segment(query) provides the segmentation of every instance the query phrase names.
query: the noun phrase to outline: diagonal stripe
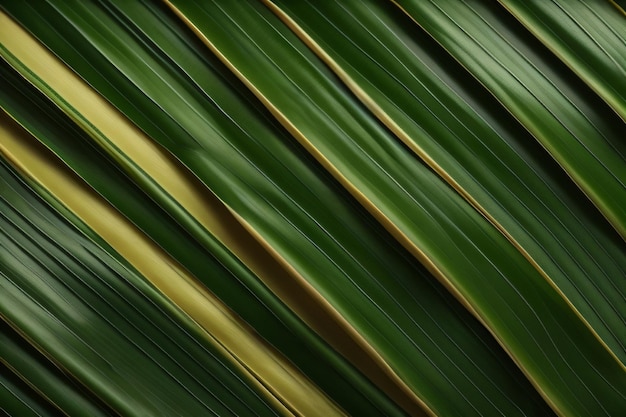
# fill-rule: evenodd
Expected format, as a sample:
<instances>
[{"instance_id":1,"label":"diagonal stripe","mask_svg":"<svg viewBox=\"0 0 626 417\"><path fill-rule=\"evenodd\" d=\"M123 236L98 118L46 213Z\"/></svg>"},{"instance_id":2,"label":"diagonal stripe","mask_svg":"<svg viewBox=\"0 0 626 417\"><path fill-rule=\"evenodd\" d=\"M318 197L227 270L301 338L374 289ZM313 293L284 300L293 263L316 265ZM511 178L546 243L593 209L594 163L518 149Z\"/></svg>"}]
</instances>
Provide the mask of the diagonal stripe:
<instances>
[{"instance_id":1,"label":"diagonal stripe","mask_svg":"<svg viewBox=\"0 0 626 417\"><path fill-rule=\"evenodd\" d=\"M300 385L293 377L291 367L260 341L249 328L230 312L222 303L195 281L186 271L83 183L75 175L65 168L3 112L0 127L0 154L22 173L40 186L46 189L66 207L86 223L119 253L158 289L180 308L205 331L205 336L257 383L258 388L270 398L275 396L269 392L274 389L269 381L283 379L296 386ZM274 405L285 414L292 414L275 398Z\"/></svg>"},{"instance_id":2,"label":"diagonal stripe","mask_svg":"<svg viewBox=\"0 0 626 417\"><path fill-rule=\"evenodd\" d=\"M347 70L338 62L308 33L285 11L270 0L261 0L333 71L365 106L384 124L409 148L495 227L524 257L564 300L565 302L594 335L605 348L619 359L607 344L594 327L574 304L552 276L546 271L521 242L514 235L505 224L498 220L495 215L477 200L482 196L473 193L471 189L465 188L459 181L465 180L446 170L437 157L432 155L406 130L401 126L402 122L394 118L393 114L388 113L382 105L352 77L352 73ZM534 255L543 255L543 252L534 251ZM611 302L604 298L601 302L609 304ZM527 237L523 234L517 233L518 237ZM507 216L504 220L509 220ZM591 317L595 319L595 314Z\"/></svg>"},{"instance_id":3,"label":"diagonal stripe","mask_svg":"<svg viewBox=\"0 0 626 417\"><path fill-rule=\"evenodd\" d=\"M18 160L29 169L40 168L44 171L34 175L57 191L56 195L91 226L119 251L161 290L225 347L235 359L263 384L267 394L271 393L294 410L326 409L330 416L342 412L301 374L257 338L216 299L206 291L175 262L123 219L109 206L84 187L74 185L60 174L53 175L55 165L29 159L35 156L27 149L21 149ZM103 133L116 137L131 136L130 142L139 146L131 149L138 157L147 150L150 156L155 156L148 165L162 173L161 177L168 187L182 193L181 201L198 213L204 221L217 227L224 227L215 216L211 216L206 208L213 207L194 197L188 181L191 175L166 175L182 171L168 155L147 140L139 142L135 140L140 133L105 101L83 83L31 37L3 14L0 34L4 45L22 53L30 69L39 69L38 74L58 82L59 91L55 92L48 86L50 95L75 99L80 109L91 109L103 124L96 126L89 124L90 134L104 141ZM150 249L152 256L147 256L139 248ZM70 106L68 102L59 105L69 112ZM85 203L92 199L93 209L89 210ZM124 230L128 233L121 238L116 231ZM71 111L70 116L76 119L81 116ZM25 145L19 141L13 141L11 145ZM277 407L287 410L276 401ZM76 120L84 127L85 121ZM103 222L105 212L108 220ZM217 323L214 317L221 317Z\"/></svg>"}]
</instances>

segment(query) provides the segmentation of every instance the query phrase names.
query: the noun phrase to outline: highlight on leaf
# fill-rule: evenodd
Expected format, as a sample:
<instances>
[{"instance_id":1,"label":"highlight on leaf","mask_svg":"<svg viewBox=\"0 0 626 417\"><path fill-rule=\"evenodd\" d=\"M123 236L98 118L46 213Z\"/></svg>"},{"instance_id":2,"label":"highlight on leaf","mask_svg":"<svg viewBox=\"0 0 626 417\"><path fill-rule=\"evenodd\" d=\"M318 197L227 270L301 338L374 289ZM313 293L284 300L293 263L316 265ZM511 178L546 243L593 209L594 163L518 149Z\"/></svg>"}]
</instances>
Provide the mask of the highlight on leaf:
<instances>
[{"instance_id":1,"label":"highlight on leaf","mask_svg":"<svg viewBox=\"0 0 626 417\"><path fill-rule=\"evenodd\" d=\"M450 2L403 0L316 1L67 0L0 1L0 410L3 415L111 415L492 416L621 416L626 408L626 83L626 32L619 2L480 0Z\"/></svg>"}]
</instances>

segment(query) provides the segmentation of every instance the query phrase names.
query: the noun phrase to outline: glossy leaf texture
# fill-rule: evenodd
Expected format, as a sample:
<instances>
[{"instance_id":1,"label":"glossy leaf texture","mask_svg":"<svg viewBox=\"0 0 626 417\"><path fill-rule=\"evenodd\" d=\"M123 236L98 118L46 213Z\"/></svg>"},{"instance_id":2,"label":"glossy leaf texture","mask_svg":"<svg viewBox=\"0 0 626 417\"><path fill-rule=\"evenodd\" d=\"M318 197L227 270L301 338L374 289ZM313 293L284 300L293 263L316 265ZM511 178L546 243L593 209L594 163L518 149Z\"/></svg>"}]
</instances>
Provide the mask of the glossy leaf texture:
<instances>
[{"instance_id":1,"label":"glossy leaf texture","mask_svg":"<svg viewBox=\"0 0 626 417\"><path fill-rule=\"evenodd\" d=\"M623 81L626 76L626 58L624 47L626 40L626 27L624 23L624 16L617 13L610 1L528 1L504 0L500 2L505 7L575 72L626 121L626 88Z\"/></svg>"},{"instance_id":2,"label":"glossy leaf texture","mask_svg":"<svg viewBox=\"0 0 626 417\"><path fill-rule=\"evenodd\" d=\"M242 148L248 158L255 158L258 167L263 162L259 157L266 155L270 162L263 163L266 169L279 170L278 176L270 171L265 176L248 175L249 181L254 181L251 188L233 188L238 183L231 179L225 184L215 181L211 175L202 174L217 163L200 165L197 161L194 169L207 182L219 188L221 197L238 210L247 209L246 217L258 223L276 219L281 228L285 227L284 215L270 217L272 207L262 199L252 200L252 208L237 201L245 194L253 199L257 190L277 188L263 179L271 174L275 183L291 180L297 184L306 179L307 188L286 186L292 200L297 198L301 206L316 214L316 224L304 217L304 227L310 230L320 229L320 225L335 232L330 238L312 233L288 244L295 250L301 251L308 246L314 250L298 257L309 268L305 276L311 280L315 278L317 287L341 301L334 303L341 312L361 328L366 327L370 334L383 333L376 342L384 344L397 360L409 360L412 366L421 366L421 374L431 374L425 381L433 381L460 397L478 381L468 379L465 369L477 368L476 372L486 373L484 379L486 386L499 390L508 384L510 389L500 395L505 406L511 402L534 408L541 401L527 402L527 398L532 392L519 375L511 379L512 366L500 352L497 361L503 364L494 366L491 350L497 351L497 346L483 346L483 341L472 336L476 332L487 335L467 313L461 321L456 316L463 312L459 306L447 312L453 300L443 290L427 280L420 283L413 283L416 276L425 275L416 263L394 247L393 241L389 237L381 241L379 236L385 232L372 227L362 213L355 212L350 202L332 196L337 192L325 185L310 172L311 161L296 154L292 156L285 149L287 145L276 140L270 130L264 138L263 146L273 146L273 152L269 153L260 147ZM236 157L238 153L216 154L224 151L211 143L219 138L204 141L210 151L194 152L207 158L213 154L221 166ZM318 252L308 241L315 238L319 245L325 245L327 251L310 260L306 259ZM291 170L298 173L298 177L276 164L271 163L276 160L274 155L283 155L281 165L290 164ZM445 380L449 372L460 373L464 378L451 384ZM443 343L463 353L456 357L445 353L442 347ZM379 306L389 306L385 312L380 308L367 310L372 300ZM273 233L280 232L279 228L261 223L263 227ZM337 279L330 281L325 276L334 269ZM243 160L237 167L237 175L244 175ZM229 173L223 168L219 173L221 181ZM489 404L484 392L477 401ZM275 192L265 192L266 199L274 193L286 194L280 189ZM391 324L386 326L372 326L382 320ZM404 345L397 343L398 337L409 339ZM420 361L416 354L427 357L430 361ZM303 222L290 213L290 221ZM267 211L258 214L259 207L268 207ZM462 403L448 405L449 408L462 407ZM262 124L258 123L255 134L259 135ZM296 207L289 209L293 213L303 210ZM275 198L275 205L287 203ZM339 280L343 275L353 282ZM515 396L517 400L508 399L506 395ZM171 148L174 153L177 149L172 142ZM308 205L305 198L316 203ZM484 363L484 367L476 368L480 362ZM248 141L251 134L241 138ZM154 92L164 94L161 88ZM421 312L413 317L412 311ZM195 162L190 157L184 161ZM444 313L446 318L438 323ZM457 385L464 383L463 390ZM243 107L239 105L237 109L241 112ZM200 131L196 137L203 138ZM310 191L315 186L315 195ZM294 233L291 239L300 236ZM482 352L483 357L473 352ZM385 278L384 283L376 282ZM216 88L216 84L206 86ZM232 140L238 137L231 134ZM433 314L436 307L438 314ZM394 316L389 317L395 309ZM323 264L326 270L320 268Z\"/></svg>"},{"instance_id":3,"label":"glossy leaf texture","mask_svg":"<svg viewBox=\"0 0 626 417\"><path fill-rule=\"evenodd\" d=\"M569 306L506 240L428 170L417 162L385 131L363 115L363 111L342 88L297 38L256 4L202 5L176 1L181 8L179 12L190 20L210 48L224 60L291 131L364 205L418 257L430 264L435 273L458 295L493 332L503 346L557 409L584 412L586 406L579 400L583 394L598 407L610 404L616 410L622 407L623 398L619 388L624 382L623 370L592 334L582 325ZM575 390L558 388L556 383L564 377L563 371L582 384ZM597 367L615 367L610 382L597 374ZM575 352L568 349L574 339L581 349ZM525 334L523 347L519 342L519 334ZM487 287L494 292L488 297ZM606 384L602 389L595 383Z\"/></svg>"},{"instance_id":4,"label":"glossy leaf texture","mask_svg":"<svg viewBox=\"0 0 626 417\"><path fill-rule=\"evenodd\" d=\"M0 105L10 114L59 156L88 183L155 241L156 241L270 342L282 351L321 386L334 396L336 401L353 414L363 413L372 409L381 409L386 414L392 415L401 413L355 370L296 316L249 270L213 236L206 233L203 246L182 228L120 171L108 157L89 144L90 138L78 128L57 108L43 96L34 91L27 95L28 83L5 65L1 74L3 80L12 88L0 95ZM40 112L34 113L32 108L39 108Z\"/></svg>"},{"instance_id":5,"label":"glossy leaf texture","mask_svg":"<svg viewBox=\"0 0 626 417\"><path fill-rule=\"evenodd\" d=\"M374 0L355 5L332 2L325 3L276 1L279 15L297 30L303 40L312 39L314 49L389 129L506 235L562 292L622 361L626 361L626 335L623 324L626 320L626 286L621 277L626 269L624 242L607 222L597 221L597 211L553 160L513 118L505 117L499 104L477 83L472 83L463 69L423 32L398 10L389 9Z\"/></svg>"},{"instance_id":6,"label":"glossy leaf texture","mask_svg":"<svg viewBox=\"0 0 626 417\"><path fill-rule=\"evenodd\" d=\"M39 0L24 2L0 1L0 213L0 410L11 415L261 415L619 416L626 407L626 284L624 121L620 116L623 18L616 3L483 1L337 1Z\"/></svg>"},{"instance_id":7,"label":"glossy leaf texture","mask_svg":"<svg viewBox=\"0 0 626 417\"><path fill-rule=\"evenodd\" d=\"M0 364L0 398L2 398L2 403L0 407L0 412L3 417L18 415L27 417L34 416L62 416L63 414L58 410L41 398L41 396L26 383L15 374L4 364Z\"/></svg>"},{"instance_id":8,"label":"glossy leaf texture","mask_svg":"<svg viewBox=\"0 0 626 417\"><path fill-rule=\"evenodd\" d=\"M91 241L42 200L7 167L2 165L2 275L2 318L16 328L39 350L55 360L60 366L118 412L127 415L142 415L146 413L239 415L252 412L270 415L276 414L224 359L219 353L200 338L197 330L172 310L172 306L151 288L132 270L118 262L101 247Z\"/></svg>"},{"instance_id":9,"label":"glossy leaf texture","mask_svg":"<svg viewBox=\"0 0 626 417\"><path fill-rule=\"evenodd\" d=\"M607 218L622 236L626 238L626 211L623 202L626 197L626 150L623 138L624 122L576 76L568 71L566 65L550 52L502 7L494 2L480 1L445 2L401 0L398 4L494 95L554 157Z\"/></svg>"},{"instance_id":10,"label":"glossy leaf texture","mask_svg":"<svg viewBox=\"0 0 626 417\"><path fill-rule=\"evenodd\" d=\"M59 165L57 159L45 157L45 152L35 146L19 128L16 135L10 135L13 124L8 123L10 130L6 130L4 139L7 155L42 186L48 189L73 211L77 213L101 236L121 251L123 257L139 268L154 285L188 314L205 331L205 335L230 359L231 365L241 370L247 377L277 408L274 412L285 412L287 407L297 410L314 407L328 414L340 414L339 410L304 377L270 347L264 343L243 323L209 292L198 284L179 264L143 235L66 169ZM288 402L287 406L282 406L282 401Z\"/></svg>"},{"instance_id":11,"label":"glossy leaf texture","mask_svg":"<svg viewBox=\"0 0 626 417\"><path fill-rule=\"evenodd\" d=\"M12 374L19 377L19 385L29 385L37 394L33 396L38 400L23 401L29 404L41 402L46 410L51 410L52 414L78 415L83 414L95 416L112 416L117 414L67 373L63 373L61 368L38 351L22 336L3 321L0 324L0 356L2 360L4 369L2 375L7 377ZM14 412L9 412L10 415L27 415ZM44 401L41 397L45 397L49 402Z\"/></svg>"}]
</instances>

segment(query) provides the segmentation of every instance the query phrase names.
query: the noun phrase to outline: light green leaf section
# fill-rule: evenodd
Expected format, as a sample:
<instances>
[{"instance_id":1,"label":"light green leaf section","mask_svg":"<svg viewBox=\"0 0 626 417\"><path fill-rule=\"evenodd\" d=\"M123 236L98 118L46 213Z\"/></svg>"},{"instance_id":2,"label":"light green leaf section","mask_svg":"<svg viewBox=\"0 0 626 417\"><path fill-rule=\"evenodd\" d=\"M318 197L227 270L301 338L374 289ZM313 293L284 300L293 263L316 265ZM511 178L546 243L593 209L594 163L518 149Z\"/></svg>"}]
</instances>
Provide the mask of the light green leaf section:
<instances>
[{"instance_id":1,"label":"light green leaf section","mask_svg":"<svg viewBox=\"0 0 626 417\"><path fill-rule=\"evenodd\" d=\"M240 415L253 412L268 415L276 414L225 360L221 355L199 337L194 325L135 273L117 262L100 247L94 244L37 197L3 164L2 169L1 267L2 273L0 298L1 314L13 326L17 327L33 343L117 411L125 415L166 414L205 415Z\"/></svg>"},{"instance_id":2,"label":"light green leaf section","mask_svg":"<svg viewBox=\"0 0 626 417\"><path fill-rule=\"evenodd\" d=\"M626 165L625 123L573 73L568 74L565 65L535 39L501 5L488 1L469 1L447 2L400 0L396 3L479 80L537 139L550 153L594 203L622 236L626 238Z\"/></svg>"},{"instance_id":3,"label":"light green leaf section","mask_svg":"<svg viewBox=\"0 0 626 417\"><path fill-rule=\"evenodd\" d=\"M377 1L208 1L38 0L29 2L0 1L0 6L40 40L39 44L4 14L0 14L0 149L7 159L0 162L0 390L0 414L37 415L118 413L128 415L434 415L619 416L626 407L626 288L624 123L609 106L620 115L623 28L616 5L565 1L518 2L456 1Z\"/></svg>"},{"instance_id":4,"label":"light green leaf section","mask_svg":"<svg viewBox=\"0 0 626 417\"><path fill-rule=\"evenodd\" d=\"M595 91L626 121L626 57L626 16L622 14L608 0L596 0L588 1L578 0L572 1L552 0L548 1L536 0L527 1L509 0L501 0L500 3L504 6Z\"/></svg>"},{"instance_id":5,"label":"light green leaf section","mask_svg":"<svg viewBox=\"0 0 626 417\"><path fill-rule=\"evenodd\" d=\"M242 88L219 82L224 69L216 71L216 78L209 78L210 72L198 70L181 59L175 61L184 71L183 75L156 59L176 52L161 53L161 44L142 46L135 39L146 40L144 36L134 35L135 31L115 33L124 40L114 48L104 41L106 31L115 28L115 21L103 13L91 18L89 12L68 20L75 23L88 19L80 28L89 41L81 42L81 51L88 59L78 59L50 34L45 26L28 25L60 55L104 94L145 130L175 154L305 277L377 350L418 393L450 415L462 415L469 407L487 413L494 410L547 414L550 410L485 330L440 286L369 217L259 107L252 96L232 93ZM125 102L117 99L107 83L124 88L128 97ZM149 64L132 67L127 61L129 55ZM54 29L71 32L71 25L62 20ZM95 65L106 76L94 77L90 65ZM53 10L45 14L53 22ZM199 57L207 50L197 49ZM208 96L215 104L207 103Z\"/></svg>"},{"instance_id":6,"label":"light green leaf section","mask_svg":"<svg viewBox=\"0 0 626 417\"><path fill-rule=\"evenodd\" d=\"M617 356L626 364L626 280L626 244L607 222L602 221L593 205L531 136L476 82L425 33L415 26L407 16L376 1L366 1L358 5L339 2L293 2L277 0L278 13L331 68L375 115L409 147L494 224L553 282Z\"/></svg>"},{"instance_id":7,"label":"light green leaf section","mask_svg":"<svg viewBox=\"0 0 626 417\"><path fill-rule=\"evenodd\" d=\"M32 148L32 142L22 139L23 133L12 135L7 124L7 134L3 138L3 143L7 148L12 160L47 189L89 224L105 241L109 242L154 285L195 321L204 330L202 334L231 360L233 365L247 375L249 382L257 387L279 412L289 414L289 408L305 413L314 409L329 415L342 414L335 404L326 397L304 376L271 347L266 344L244 323L191 276L185 269L134 227L116 211L54 159L41 154L41 150ZM95 108L97 115L104 114L106 123L112 125L116 135L128 135L129 125L93 92L44 49L13 23L5 18L3 32L11 30L18 42L8 41L30 64L31 68L36 68L58 87L62 88L65 95L78 102L85 101L98 103L92 108L82 108L93 114ZM38 86L58 98L58 94L38 79ZM82 119L67 103L59 103L77 119ZM180 180L175 170L163 172L168 175L168 180ZM164 160L157 158L150 161L162 167ZM139 146L143 143L140 134L132 145ZM12 57L11 61L20 68L25 68ZM24 45L31 55L23 52ZM39 53L32 54L33 49Z\"/></svg>"},{"instance_id":8,"label":"light green leaf section","mask_svg":"<svg viewBox=\"0 0 626 417\"><path fill-rule=\"evenodd\" d=\"M244 3L195 3L182 1L173 3L195 28L214 53L218 54L304 146L410 250L431 268L445 284L461 298L489 328L557 412L596 415L599 410L609 415L624 407L623 389L626 379L623 368L577 317L570 307L520 254L477 213L375 122L364 111L308 49L273 16L256 4ZM560 385L563 379L571 381L567 387ZM599 376L596 369L611 370ZM417 390L417 381L413 378L410 382ZM575 339L577 350L570 349Z\"/></svg>"},{"instance_id":9,"label":"light green leaf section","mask_svg":"<svg viewBox=\"0 0 626 417\"><path fill-rule=\"evenodd\" d=\"M206 232L202 243L197 241L179 225L159 206L145 195L140 188L123 175L111 160L90 145L91 139L79 129L57 108L36 91L29 91L29 84L4 64L0 68L0 77L9 87L0 93L0 106L56 153L89 184L183 265L272 344L277 347L351 414L356 415L375 409L386 415L403 415L400 411L372 385L297 317L231 253L211 235Z\"/></svg>"}]
</instances>

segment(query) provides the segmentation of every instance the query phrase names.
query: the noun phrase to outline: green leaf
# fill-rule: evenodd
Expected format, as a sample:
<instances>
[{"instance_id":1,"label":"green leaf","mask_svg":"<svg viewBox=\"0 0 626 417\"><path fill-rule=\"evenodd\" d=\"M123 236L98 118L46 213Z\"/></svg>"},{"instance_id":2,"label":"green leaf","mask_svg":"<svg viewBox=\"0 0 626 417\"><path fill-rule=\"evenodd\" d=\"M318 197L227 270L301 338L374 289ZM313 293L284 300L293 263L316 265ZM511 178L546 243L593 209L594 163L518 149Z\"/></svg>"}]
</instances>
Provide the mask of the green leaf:
<instances>
[{"instance_id":1,"label":"green leaf","mask_svg":"<svg viewBox=\"0 0 626 417\"><path fill-rule=\"evenodd\" d=\"M626 34L624 16L619 14L609 1L593 1L589 2L575 1L530 1L502 0L501 3L540 40L577 74L626 121L626 88L623 80L626 75Z\"/></svg>"},{"instance_id":2,"label":"green leaf","mask_svg":"<svg viewBox=\"0 0 626 417\"><path fill-rule=\"evenodd\" d=\"M507 8L493 2L403 2L404 9L382 0L352 2L190 1L37 0L30 2L0 1L0 108L0 212L0 314L8 333L1 348L0 409L19 415L65 412L90 415L108 411L126 414L217 415L619 415L626 406L626 335L624 211L624 124L606 92L619 92L619 63L610 69L607 62L623 55L620 6L551 1ZM580 24L566 25L564 15Z\"/></svg>"},{"instance_id":3,"label":"green leaf","mask_svg":"<svg viewBox=\"0 0 626 417\"><path fill-rule=\"evenodd\" d=\"M418 163L387 133L365 116L363 110L342 90L314 56L274 18L254 5L241 3L225 5L175 3L197 28L213 51L219 54L305 146L414 253L430 264L442 280L458 294L493 332L499 341L556 409L587 413L585 403L615 411L624 406L624 399L619 392L626 380L622 369L554 290L506 240L428 170ZM559 388L558 383L563 378L580 381L580 385ZM598 368L615 370L600 377L594 370ZM573 340L577 340L577 351L569 349Z\"/></svg>"},{"instance_id":4,"label":"green leaf","mask_svg":"<svg viewBox=\"0 0 626 417\"><path fill-rule=\"evenodd\" d=\"M495 96L551 154L608 219L622 236L626 238L626 211L623 202L626 198L626 187L624 183L626 176L626 148L623 140L624 122L615 113L560 61L534 38L501 6L485 1L435 3L431 1L401 0L397 3Z\"/></svg>"},{"instance_id":5,"label":"green leaf","mask_svg":"<svg viewBox=\"0 0 626 417\"><path fill-rule=\"evenodd\" d=\"M223 200L251 224L284 257L360 331L411 385L420 387L419 394L428 393L430 401L458 413L466 407L493 407L494 397L504 409L547 410L545 405L486 332L438 285L378 226L353 204L332 181L327 186L328 175L322 171L279 129L247 104L252 98L234 95L222 83L209 79L206 71L193 80L219 105L209 106L193 85L189 86L157 63L147 50L134 46L133 37L123 34L126 38L119 50L106 48L106 56L115 62L115 66L97 58L106 46L92 51L89 61L63 58L74 66L98 64L100 71L109 69L105 78L90 77L88 81L113 101L103 81L121 83L126 77L143 88L131 102L136 106L156 103L150 112L165 109L167 114L154 113L153 122L174 129L176 119L185 129L155 137L190 167ZM81 29L90 32L90 39L115 25L102 14ZM123 78L110 69L119 68L129 54L152 64L133 70L126 65ZM134 113L128 112L129 116L143 127ZM168 114L179 114L180 118L167 118ZM61 54L65 48L60 47L52 47ZM185 130L195 132L194 136L185 135ZM142 94L148 94L151 100L142 99ZM46 36L47 42L52 43L55 38ZM63 23L58 29L71 26ZM214 130L220 134L206 135ZM91 49L84 44L86 54Z\"/></svg>"},{"instance_id":6,"label":"green leaf","mask_svg":"<svg viewBox=\"0 0 626 417\"><path fill-rule=\"evenodd\" d=\"M57 407L67 415L106 416L117 415L96 397L87 391L76 381L72 379L70 375L64 373L52 362L33 347L13 329L11 329L4 321L0 325L0 357L3 363L24 381L28 383L42 397L50 401L50 407ZM12 415L23 415L25 414L12 413Z\"/></svg>"},{"instance_id":7,"label":"green leaf","mask_svg":"<svg viewBox=\"0 0 626 417\"><path fill-rule=\"evenodd\" d=\"M597 221L597 211L560 168L519 124L494 100L442 49L398 10L390 9L375 1L367 1L359 6L334 2L323 3L275 1L290 17L281 17L316 52L374 114L412 150L500 230L540 269L547 280L553 282L617 356L626 363L626 334L623 324L626 320L626 282L621 279L626 270L626 244L607 222Z\"/></svg>"},{"instance_id":8,"label":"green leaf","mask_svg":"<svg viewBox=\"0 0 626 417\"><path fill-rule=\"evenodd\" d=\"M130 415L165 412L192 415L211 413L226 415L239 415L252 412L270 415L276 414L242 379L217 352L198 337L196 330L181 318L167 301L152 289L135 273L119 264L100 247L95 245L40 200L3 165L1 169L2 189L0 228L2 247L0 261L2 273L0 303L2 316L21 331L39 349L51 356L77 379L119 412Z\"/></svg>"},{"instance_id":9,"label":"green leaf","mask_svg":"<svg viewBox=\"0 0 626 417\"><path fill-rule=\"evenodd\" d=\"M34 390L26 383L21 379L2 361L0 364L0 413L1 417L21 416L27 417L32 416L62 416L63 414Z\"/></svg>"},{"instance_id":10,"label":"green leaf","mask_svg":"<svg viewBox=\"0 0 626 417\"><path fill-rule=\"evenodd\" d=\"M0 77L9 87L0 93L0 105L10 114L56 153L89 184L183 265L273 345L278 348L343 407L354 415L363 414L368 410L377 409L387 415L401 415L400 411L372 385L297 317L276 296L212 235L205 233L203 242L197 241L120 171L109 158L90 145L90 138L76 126L57 108L38 92L29 90L29 84L5 64L0 66Z\"/></svg>"}]
</instances>

